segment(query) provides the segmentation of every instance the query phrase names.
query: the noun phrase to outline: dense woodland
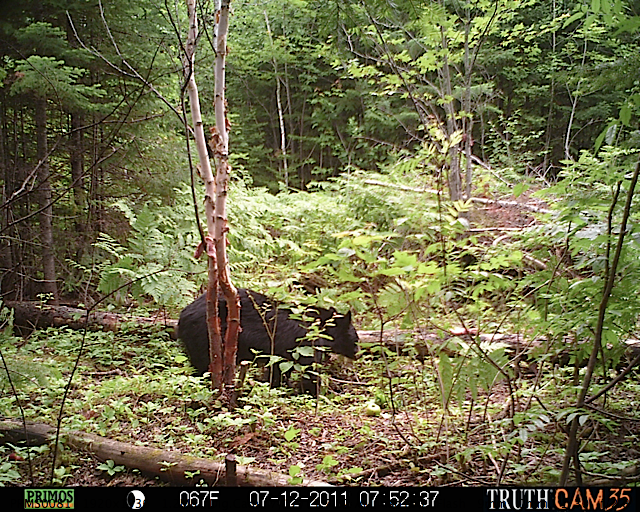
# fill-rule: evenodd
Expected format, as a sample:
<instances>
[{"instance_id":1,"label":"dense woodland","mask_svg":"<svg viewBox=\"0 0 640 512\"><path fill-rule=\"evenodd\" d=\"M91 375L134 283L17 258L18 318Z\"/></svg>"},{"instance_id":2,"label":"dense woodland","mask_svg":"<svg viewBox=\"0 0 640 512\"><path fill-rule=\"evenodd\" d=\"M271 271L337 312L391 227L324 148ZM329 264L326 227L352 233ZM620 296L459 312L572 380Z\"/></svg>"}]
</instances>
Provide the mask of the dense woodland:
<instances>
[{"instance_id":1,"label":"dense woodland","mask_svg":"<svg viewBox=\"0 0 640 512\"><path fill-rule=\"evenodd\" d=\"M206 380L194 376L181 348L166 329L131 323L93 332L57 326L33 328L18 317L16 304L63 305L158 318L173 318L202 291L206 278L206 259L193 256L200 239L204 193L195 151L183 66L188 21L183 1L4 1L0 11L0 352L0 414L220 461L231 451L247 467L285 474L289 485L318 480L344 485L633 485L640 480L638 383L640 288L640 216L637 187L640 143L640 3L630 0L377 1L232 0L226 72L226 96L230 129L229 260L233 282L289 303L350 311L360 334L359 358L349 363L334 355L320 370L322 391L315 399L261 383L257 369L251 369L236 410L217 401ZM82 485L155 483L131 464L47 442L38 446L0 444L0 485ZM213 124L216 3L199 0L196 72L206 133Z\"/></svg>"}]
</instances>

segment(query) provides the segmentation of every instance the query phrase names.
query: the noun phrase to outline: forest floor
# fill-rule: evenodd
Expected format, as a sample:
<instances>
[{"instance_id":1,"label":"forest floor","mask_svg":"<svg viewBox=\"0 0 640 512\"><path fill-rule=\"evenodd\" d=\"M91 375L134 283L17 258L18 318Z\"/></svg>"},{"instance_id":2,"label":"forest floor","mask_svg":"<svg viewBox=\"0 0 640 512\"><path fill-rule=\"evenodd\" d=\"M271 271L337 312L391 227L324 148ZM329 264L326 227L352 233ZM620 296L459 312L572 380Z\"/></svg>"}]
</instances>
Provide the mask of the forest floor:
<instances>
[{"instance_id":1,"label":"forest floor","mask_svg":"<svg viewBox=\"0 0 640 512\"><path fill-rule=\"evenodd\" d=\"M451 423L467 420L464 430L469 434L465 440L467 448L486 442L482 425L488 420L478 415L479 407L466 418L443 415L437 401L431 404L424 394L415 403L394 412L386 407L379 416L368 416L361 400L351 407L348 402L336 405L330 397L320 397L317 402L313 397L287 396L278 390L271 392L262 384L258 384L261 393L273 393L280 396L277 407L270 407L268 427L259 421L239 428L233 425L218 431L215 437L203 436L202 444L208 444L207 453L214 454L234 454L241 460L250 460L250 467L287 475L291 466L300 466L304 478L336 485L389 486L491 485L495 480L495 467L488 467L480 460L460 460L459 476L451 472L451 463L460 447L457 442L450 442L452 434L460 441L461 426ZM65 486L132 486L167 485L152 476L145 476L136 471L123 470L111 476L98 468L100 461L90 454L71 454L67 452L65 457L74 469L65 482ZM131 439L144 446L158 446L157 439L163 429L163 423L151 422L144 426L131 427L122 423L117 436L119 440ZM485 409L497 411L510 401L507 386L498 385L483 399L490 400ZM343 383L354 376L347 370L338 375L341 396L363 394L362 388L372 386L364 382L355 386ZM193 447L175 436L170 450L186 454L193 454ZM286 441L283 432L297 430L293 441ZM404 367L401 371L419 374L421 369ZM225 414L224 410L211 410L210 415ZM44 465L50 462L50 456L41 458ZM182 426L192 428L188 420ZM496 415L504 419L505 411Z\"/></svg>"},{"instance_id":2,"label":"forest floor","mask_svg":"<svg viewBox=\"0 0 640 512\"><path fill-rule=\"evenodd\" d=\"M502 381L473 393L468 390L443 407L432 357L417 357L397 348L395 358L381 362L374 346L401 347L401 343L424 337L426 333L385 331L382 341L374 332L361 332L361 342L370 347L353 363L332 355L328 393L317 398L292 395L290 391L272 390L250 378L238 409L232 413L202 400L177 398L162 390L140 395L120 388L113 375L90 377L92 385L108 384L115 394L94 402L87 400L82 383L75 386L68 400L79 402L80 416L90 421L105 416L104 410L116 400L127 405L128 412L158 402L169 411L165 417L159 411L145 421L120 420L116 414L100 435L152 447L156 447L220 461L225 454L234 453L241 464L285 475L296 474L307 479L338 485L379 486L417 486L523 484L551 484L562 462L564 434L561 423L554 420L554 410L529 419L526 415L532 401L543 402L529 391L537 388L536 371L525 371L516 376L517 390ZM615 390L617 410L605 413L616 420L619 428L613 429L605 422L595 423L587 441L608 449L594 450L597 461L612 466L640 459L636 443L638 420L632 420L638 408L637 395L623 387ZM165 485L157 477L141 475L137 470L119 468L111 474L99 468L100 462L89 454L72 454L65 450L62 462L71 470L64 477L65 486L136 486ZM534 222L528 213L518 208L493 206L475 210L471 219L484 227L524 227ZM48 474L49 455L34 458L36 473ZM145 345L144 339L138 347L127 340L126 364L135 364L134 353ZM379 415L368 415L367 404L377 402L382 409ZM143 375L149 358L144 355L135 373ZM608 476L595 472L589 476L600 481ZM117 372L115 377L126 382L127 372ZM513 413L518 413L520 425L513 424ZM22 465L23 482L27 484L26 467ZM522 442L513 441L520 435Z\"/></svg>"},{"instance_id":3,"label":"forest floor","mask_svg":"<svg viewBox=\"0 0 640 512\"><path fill-rule=\"evenodd\" d=\"M233 453L242 461L250 461L249 470L257 468L284 475L294 466L300 467L305 479L341 486L496 486L498 474L505 474L503 482L533 485L550 485L548 469L561 467L562 450L552 449L551 443L533 449L533 442L512 445L506 461L502 455L504 439L495 439L496 431L491 424L507 422L511 394L504 382L477 396L477 406L471 397L466 401L467 411L460 410L444 415L437 402L430 403L425 395L395 413L387 408L378 416L366 416L361 402L354 406L336 404L329 398L281 396L277 406L268 408L269 427L259 421L239 427L232 425L212 436L203 436L202 443L213 460L220 460L225 453ZM98 468L100 461L90 454L71 454L67 451L64 457L73 469L64 486L147 486L168 485L157 478L124 468L111 476ZM593 441L608 448L598 454L601 463L608 461L611 467L640 458L640 451L632 440L637 434L637 420L623 419L614 431L597 424L590 435ZM121 440L131 440L144 446L164 448L156 442L164 427L161 422L151 422L143 427L129 428L123 424L116 437ZM615 402L626 401L629 409L608 413L633 418L638 401L631 391ZM546 440L564 438L558 423L552 421L540 432ZM193 447L175 435L170 450L192 455ZM588 478L600 485L612 485L609 475L587 472ZM363 393L350 385L340 384L343 394ZM296 429L294 438L287 442L284 433ZM192 423L185 419L182 426L192 430ZM522 411L526 403L518 400L516 408ZM520 383L524 389L535 378L529 375L527 383ZM351 378L346 370L339 380ZM209 410L212 417L224 411ZM51 457L43 457L42 462L49 465ZM266 387L260 384L261 392L270 393ZM514 467L519 468L520 475L514 475Z\"/></svg>"}]
</instances>

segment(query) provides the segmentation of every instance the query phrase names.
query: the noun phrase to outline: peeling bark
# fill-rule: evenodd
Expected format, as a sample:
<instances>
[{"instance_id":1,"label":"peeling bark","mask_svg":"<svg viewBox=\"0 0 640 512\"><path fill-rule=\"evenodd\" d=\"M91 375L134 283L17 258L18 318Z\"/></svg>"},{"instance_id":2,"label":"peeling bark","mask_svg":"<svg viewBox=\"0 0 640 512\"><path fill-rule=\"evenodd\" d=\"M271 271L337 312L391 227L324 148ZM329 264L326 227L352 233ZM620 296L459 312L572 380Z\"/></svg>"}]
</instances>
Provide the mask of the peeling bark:
<instances>
[{"instance_id":1,"label":"peeling bark","mask_svg":"<svg viewBox=\"0 0 640 512\"><path fill-rule=\"evenodd\" d=\"M208 233L204 248L208 256L207 321L209 335L212 387L221 390L225 387L229 390L228 396L232 398L235 375L235 361L240 320L240 305L236 289L231 282L226 250L228 225L226 207L230 169L228 161L228 122L226 114L225 87L225 72L230 0L223 0L216 14L216 25L215 95L214 103L216 124L211 130L210 147L213 153L217 172L214 178L208 155L195 76L195 51L198 38L198 26L196 0L186 0L189 18L189 30L183 66L191 108L193 125L202 176L205 184L205 208ZM218 310L218 290L222 291L227 303L227 327L225 339L222 340Z\"/></svg>"}]
</instances>

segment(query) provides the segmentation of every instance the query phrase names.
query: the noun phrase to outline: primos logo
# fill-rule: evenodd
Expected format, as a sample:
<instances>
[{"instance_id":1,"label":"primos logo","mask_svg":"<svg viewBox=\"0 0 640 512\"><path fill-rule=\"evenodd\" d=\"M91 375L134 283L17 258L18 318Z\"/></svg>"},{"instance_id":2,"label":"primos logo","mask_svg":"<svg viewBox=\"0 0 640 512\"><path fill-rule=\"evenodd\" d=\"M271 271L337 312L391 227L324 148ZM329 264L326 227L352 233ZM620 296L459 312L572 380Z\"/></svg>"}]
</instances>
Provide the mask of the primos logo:
<instances>
[{"instance_id":1,"label":"primos logo","mask_svg":"<svg viewBox=\"0 0 640 512\"><path fill-rule=\"evenodd\" d=\"M66 489L24 489L24 509L74 509L74 490Z\"/></svg>"}]
</instances>

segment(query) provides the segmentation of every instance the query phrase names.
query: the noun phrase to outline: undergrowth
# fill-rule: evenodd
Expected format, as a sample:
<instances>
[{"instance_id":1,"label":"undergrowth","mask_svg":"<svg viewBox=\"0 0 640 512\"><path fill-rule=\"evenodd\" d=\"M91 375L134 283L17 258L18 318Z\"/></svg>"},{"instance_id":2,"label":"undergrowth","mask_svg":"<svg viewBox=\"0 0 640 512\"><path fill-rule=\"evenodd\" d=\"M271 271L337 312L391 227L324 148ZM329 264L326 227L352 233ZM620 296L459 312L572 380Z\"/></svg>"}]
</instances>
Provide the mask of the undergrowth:
<instances>
[{"instance_id":1,"label":"undergrowth","mask_svg":"<svg viewBox=\"0 0 640 512\"><path fill-rule=\"evenodd\" d=\"M619 197L630 188L627 155L607 154L599 160L590 155L566 169L567 177L555 192L567 198L544 223L496 237L470 229L467 213L474 207L469 203L425 202L423 193L392 188L398 183L418 185L421 178L404 168L389 171L386 187L368 185L359 172L323 185L315 192L283 193L277 196L236 183L232 189L230 261L236 285L266 292L284 302L300 302L353 311L361 334L359 359L348 363L333 355L330 367L322 367L322 391L317 399L293 394L291 390L270 388L260 381L258 368L251 372L237 408L229 411L212 396L206 379L195 378L178 343L165 333L128 325L116 332L75 332L60 328L35 331L24 341L5 329L0 340L15 392L1 373L0 415L17 419L21 405L26 419L55 424L60 413L60 401L83 340L84 348L62 416L62 427L219 460L232 450L242 463L284 472L295 485L304 477L341 484L452 485L558 484L567 440L576 432L581 476L597 482L638 481L628 477L638 459L633 444L638 401L637 380L625 379L607 392L607 402L581 403L576 399L587 381L591 396L608 385L630 359L625 342L636 333L638 268L637 214L633 212L627 229L618 229L624 211ZM137 207L122 200L117 204L132 225L129 238L119 241L103 237L98 244L105 262L86 274L104 294L132 282L112 297L112 304L152 305L152 300L176 309L192 300L204 281L204 266L191 255L199 236L186 219L189 193L180 189L173 208ZM2 447L9 460L0 467L0 484L17 486L27 478L24 459L45 460L52 448ZM612 253L620 237L618 271L600 344L594 354L595 314L612 267ZM81 463L65 449L52 485L67 484L75 479L73 467ZM125 470L107 461L93 466L109 478L118 478ZM595 193L580 197L567 193L589 178ZM34 473L32 484L47 482L45 465ZM586 371L589 357L599 362L592 378ZM12 325L7 309L3 321Z\"/></svg>"}]
</instances>

